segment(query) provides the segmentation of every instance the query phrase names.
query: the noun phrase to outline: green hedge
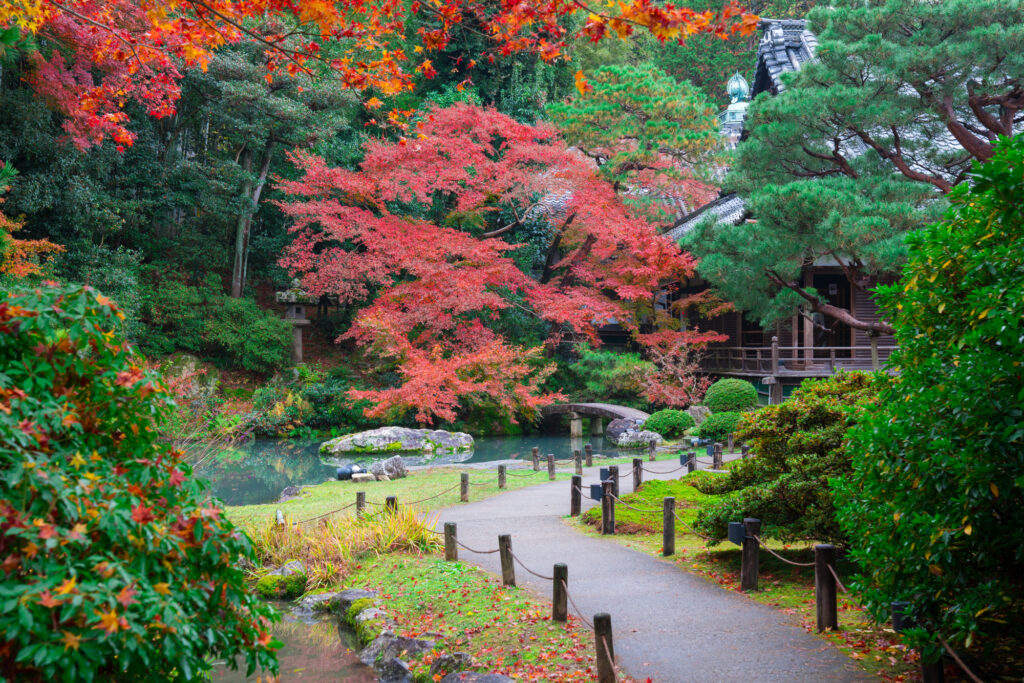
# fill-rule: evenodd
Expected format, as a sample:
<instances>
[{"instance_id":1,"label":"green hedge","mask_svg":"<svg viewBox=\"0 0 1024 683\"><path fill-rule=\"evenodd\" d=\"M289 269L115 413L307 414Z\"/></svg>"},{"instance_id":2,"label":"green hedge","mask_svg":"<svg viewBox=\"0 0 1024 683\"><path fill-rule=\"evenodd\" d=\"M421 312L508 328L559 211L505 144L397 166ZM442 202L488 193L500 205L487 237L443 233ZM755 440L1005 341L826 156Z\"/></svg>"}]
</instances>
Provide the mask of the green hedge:
<instances>
[{"instance_id":1,"label":"green hedge","mask_svg":"<svg viewBox=\"0 0 1024 683\"><path fill-rule=\"evenodd\" d=\"M747 381L735 378L727 378L716 381L709 387L702 403L714 413L751 410L758 407L758 396L755 386Z\"/></svg>"},{"instance_id":2,"label":"green hedge","mask_svg":"<svg viewBox=\"0 0 1024 683\"><path fill-rule=\"evenodd\" d=\"M730 433L734 433L740 420L744 415L739 412L720 412L711 414L704 421L697 429L696 433L700 438L709 439L716 441L724 441Z\"/></svg>"},{"instance_id":3,"label":"green hedge","mask_svg":"<svg viewBox=\"0 0 1024 683\"><path fill-rule=\"evenodd\" d=\"M683 436L685 431L695 426L695 421L689 413L680 410L666 409L653 414L644 422L644 429L656 432L666 438L677 438Z\"/></svg>"}]
</instances>

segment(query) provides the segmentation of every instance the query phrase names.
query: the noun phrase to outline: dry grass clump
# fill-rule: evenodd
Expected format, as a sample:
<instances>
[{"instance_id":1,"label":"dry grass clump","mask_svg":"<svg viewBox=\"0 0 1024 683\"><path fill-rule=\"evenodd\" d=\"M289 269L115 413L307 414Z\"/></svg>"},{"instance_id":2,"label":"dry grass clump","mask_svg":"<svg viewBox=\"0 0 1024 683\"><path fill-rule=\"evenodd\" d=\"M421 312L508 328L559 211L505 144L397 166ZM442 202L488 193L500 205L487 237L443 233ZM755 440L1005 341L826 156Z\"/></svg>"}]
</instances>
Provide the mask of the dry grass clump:
<instances>
[{"instance_id":1,"label":"dry grass clump","mask_svg":"<svg viewBox=\"0 0 1024 683\"><path fill-rule=\"evenodd\" d=\"M330 587L343 581L360 558L396 552L430 553L442 548L441 537L434 533L432 520L423 520L413 509L401 507L395 513L382 511L366 515L361 519L349 516L339 516L302 524L294 524L289 518L283 526L272 522L247 525L246 530L250 537L259 563L263 566L279 566L291 560L301 560L305 566L308 580L307 590Z\"/></svg>"}]
</instances>

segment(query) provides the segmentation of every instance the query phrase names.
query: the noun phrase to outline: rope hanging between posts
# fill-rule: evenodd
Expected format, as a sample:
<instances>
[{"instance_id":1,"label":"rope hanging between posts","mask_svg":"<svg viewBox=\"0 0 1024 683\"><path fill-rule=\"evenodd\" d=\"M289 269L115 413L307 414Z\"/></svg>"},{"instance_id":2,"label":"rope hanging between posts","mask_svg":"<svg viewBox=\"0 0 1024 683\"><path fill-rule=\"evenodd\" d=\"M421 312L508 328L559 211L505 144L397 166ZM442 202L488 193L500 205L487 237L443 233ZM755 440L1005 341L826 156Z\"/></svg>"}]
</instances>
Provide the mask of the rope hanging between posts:
<instances>
[{"instance_id":1,"label":"rope hanging between posts","mask_svg":"<svg viewBox=\"0 0 1024 683\"><path fill-rule=\"evenodd\" d=\"M699 532L694 529L688 524L673 510L672 513L675 518L687 529L692 533L708 541L714 540L711 537L706 535Z\"/></svg>"},{"instance_id":2,"label":"rope hanging between posts","mask_svg":"<svg viewBox=\"0 0 1024 683\"><path fill-rule=\"evenodd\" d=\"M838 587L846 594L850 594L849 593L848 589L843 585L834 569L831 565L826 565L829 571L832 575L836 582Z\"/></svg>"},{"instance_id":3,"label":"rope hanging between posts","mask_svg":"<svg viewBox=\"0 0 1024 683\"><path fill-rule=\"evenodd\" d=\"M404 504L408 506L414 505L431 500L435 499L459 487L461 485L457 484L433 496L415 501L410 502Z\"/></svg>"},{"instance_id":4,"label":"rope hanging between posts","mask_svg":"<svg viewBox=\"0 0 1024 683\"><path fill-rule=\"evenodd\" d=\"M661 510L653 509L643 509L634 507L629 505L624 502L619 498L613 494L609 494L611 498L624 507L638 512L645 513L656 513L661 512Z\"/></svg>"},{"instance_id":5,"label":"rope hanging between posts","mask_svg":"<svg viewBox=\"0 0 1024 683\"><path fill-rule=\"evenodd\" d=\"M353 507L357 503L353 503L317 516L298 522L300 525L326 517L342 511L348 508Z\"/></svg>"},{"instance_id":6,"label":"rope hanging between posts","mask_svg":"<svg viewBox=\"0 0 1024 683\"><path fill-rule=\"evenodd\" d=\"M752 537L759 543L761 548L778 559L790 565L800 567L811 567L815 566L815 562L803 563L793 561L783 557L769 548L767 546L760 537L756 535Z\"/></svg>"},{"instance_id":7,"label":"rope hanging between posts","mask_svg":"<svg viewBox=\"0 0 1024 683\"><path fill-rule=\"evenodd\" d=\"M621 670L615 662L610 650L608 646L606 638L602 635L601 638L602 643L609 662L613 669L613 675L615 675L616 679L622 674Z\"/></svg>"},{"instance_id":8,"label":"rope hanging between posts","mask_svg":"<svg viewBox=\"0 0 1024 683\"><path fill-rule=\"evenodd\" d=\"M714 465L714 461L713 460L709 461L700 459L695 457L694 459L696 463L700 464L713 466Z\"/></svg>"},{"instance_id":9,"label":"rope hanging between posts","mask_svg":"<svg viewBox=\"0 0 1024 683\"><path fill-rule=\"evenodd\" d=\"M514 553L511 553L512 557L516 563L526 571L534 576L543 580L554 581L554 578L552 577L542 575L535 572L526 566Z\"/></svg>"},{"instance_id":10,"label":"rope hanging between posts","mask_svg":"<svg viewBox=\"0 0 1024 683\"><path fill-rule=\"evenodd\" d=\"M506 472L506 476L521 477L526 477L533 476L540 473L540 470L536 470L525 474L518 474L511 472Z\"/></svg>"},{"instance_id":11,"label":"rope hanging between posts","mask_svg":"<svg viewBox=\"0 0 1024 683\"><path fill-rule=\"evenodd\" d=\"M464 549L470 552L483 555L487 554L491 554L495 553L500 552L500 548L486 551L482 551L476 550L467 546L459 540L455 539L455 543Z\"/></svg>"},{"instance_id":12,"label":"rope hanging between posts","mask_svg":"<svg viewBox=\"0 0 1024 683\"><path fill-rule=\"evenodd\" d=\"M491 485L487 482L469 482L470 487L471 486L486 486Z\"/></svg>"},{"instance_id":13,"label":"rope hanging between posts","mask_svg":"<svg viewBox=\"0 0 1024 683\"><path fill-rule=\"evenodd\" d=\"M657 474L661 475L670 474L687 468L685 465L668 471L658 471L649 469L645 467L642 467L643 471L653 474Z\"/></svg>"},{"instance_id":14,"label":"rope hanging between posts","mask_svg":"<svg viewBox=\"0 0 1024 683\"><path fill-rule=\"evenodd\" d=\"M561 582L566 593L566 596L575 611L578 618L592 630L594 630L594 625L583 616L583 612L578 607L574 601L568 589L566 581L562 580Z\"/></svg>"}]
</instances>

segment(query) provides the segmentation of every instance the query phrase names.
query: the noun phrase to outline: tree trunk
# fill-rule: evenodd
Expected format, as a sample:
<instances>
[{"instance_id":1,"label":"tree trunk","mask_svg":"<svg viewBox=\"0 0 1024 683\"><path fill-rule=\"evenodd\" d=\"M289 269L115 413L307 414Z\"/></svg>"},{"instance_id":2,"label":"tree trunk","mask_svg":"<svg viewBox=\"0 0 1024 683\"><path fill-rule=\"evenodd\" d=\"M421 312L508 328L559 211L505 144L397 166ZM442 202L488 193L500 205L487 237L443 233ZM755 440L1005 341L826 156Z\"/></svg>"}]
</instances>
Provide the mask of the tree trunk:
<instances>
[{"instance_id":1,"label":"tree trunk","mask_svg":"<svg viewBox=\"0 0 1024 683\"><path fill-rule=\"evenodd\" d=\"M251 200L248 209L239 214L236 224L236 235L231 290L231 297L240 298L246 281L249 245L253 215L258 208L261 195L266 182L273 151L273 142L268 142L263 152L258 175L254 182L252 177L253 153L248 147L242 152L240 162L246 174L246 179L243 184L243 194Z\"/></svg>"},{"instance_id":2,"label":"tree trunk","mask_svg":"<svg viewBox=\"0 0 1024 683\"><path fill-rule=\"evenodd\" d=\"M768 271L767 275L770 280L780 286L792 290L808 302L811 311L818 312L825 316L839 321L854 329L892 335L895 329L885 321L864 321L857 318L847 309L835 306L818 298L796 283L789 283L775 273ZM796 335L796 320L794 316L794 335ZM806 339L805 344L811 345Z\"/></svg>"}]
</instances>

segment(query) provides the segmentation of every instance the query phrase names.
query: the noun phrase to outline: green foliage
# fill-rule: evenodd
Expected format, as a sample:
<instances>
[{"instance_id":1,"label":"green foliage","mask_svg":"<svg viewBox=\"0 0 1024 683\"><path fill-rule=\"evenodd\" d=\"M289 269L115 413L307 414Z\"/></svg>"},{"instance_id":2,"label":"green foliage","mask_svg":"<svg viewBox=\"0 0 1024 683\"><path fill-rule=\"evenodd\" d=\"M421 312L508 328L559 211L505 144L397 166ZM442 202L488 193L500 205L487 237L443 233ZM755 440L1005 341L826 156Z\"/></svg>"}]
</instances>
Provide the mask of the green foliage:
<instances>
[{"instance_id":1,"label":"green foliage","mask_svg":"<svg viewBox=\"0 0 1024 683\"><path fill-rule=\"evenodd\" d=\"M714 413L730 411L745 411L754 409L758 407L758 397L756 389L750 382L736 378L724 378L713 383L708 389L704 397L703 404Z\"/></svg>"},{"instance_id":2,"label":"green foliage","mask_svg":"<svg viewBox=\"0 0 1024 683\"><path fill-rule=\"evenodd\" d=\"M642 399L645 379L653 369L653 365L641 359L638 353L616 352L602 349L594 350L584 346L579 346L579 359L568 367L576 385L571 393L572 399L580 401L599 401L634 407L642 407L646 405L646 400Z\"/></svg>"},{"instance_id":3,"label":"green foliage","mask_svg":"<svg viewBox=\"0 0 1024 683\"><path fill-rule=\"evenodd\" d=\"M701 530L720 539L725 536L728 522L755 516L763 521L763 536L789 540L813 540L842 543L844 538L836 519L830 479L851 472L851 458L843 443L848 424L873 409L884 380L879 376L867 373L839 373L825 380L805 380L787 401L746 414L738 429L738 437L750 445L755 457L733 463L729 475L701 488L707 493L730 493L715 504L703 510L698 519Z\"/></svg>"},{"instance_id":4,"label":"green foliage","mask_svg":"<svg viewBox=\"0 0 1024 683\"><path fill-rule=\"evenodd\" d=\"M677 438L683 436L685 431L695 426L694 418L684 410L666 409L654 413L644 422L644 429L653 431L667 438Z\"/></svg>"},{"instance_id":5,"label":"green foliage","mask_svg":"<svg viewBox=\"0 0 1024 683\"><path fill-rule=\"evenodd\" d=\"M143 330L139 318L141 306L141 295L139 284L142 253L119 247L112 249L87 243L73 246L56 258L56 274L62 280L90 285L112 299L125 316L120 325L121 332L128 338L137 342Z\"/></svg>"},{"instance_id":6,"label":"green foliage","mask_svg":"<svg viewBox=\"0 0 1024 683\"><path fill-rule=\"evenodd\" d=\"M44 286L8 292L0 305L0 508L4 521L0 536L5 556L5 579L0 586L0 629L7 643L0 655L0 671L16 680L106 681L151 679L154 673L191 681L210 667L210 662L244 656L249 667L277 668L265 622L275 613L247 592L238 559L253 557L249 542L208 498L177 451L157 436L156 417L173 406L154 375L141 371L139 358L116 330L120 311L91 288Z\"/></svg>"},{"instance_id":7,"label":"green foliage","mask_svg":"<svg viewBox=\"0 0 1024 683\"><path fill-rule=\"evenodd\" d=\"M255 585L256 592L261 596L267 599L289 600L301 596L305 591L307 577L301 573L294 573L286 576L271 574L266 575L260 578Z\"/></svg>"},{"instance_id":8,"label":"green foliage","mask_svg":"<svg viewBox=\"0 0 1024 683\"><path fill-rule=\"evenodd\" d=\"M233 299L222 293L218 276L210 275L196 286L171 278L157 279L150 277L144 284L142 315L148 329L141 340L143 348L153 353L164 354L179 350L200 354L213 359L222 365L266 373L285 366L289 357L291 342L291 324L273 312L262 309L251 299Z\"/></svg>"},{"instance_id":9,"label":"green foliage","mask_svg":"<svg viewBox=\"0 0 1024 683\"><path fill-rule=\"evenodd\" d=\"M894 324L900 348L892 360L899 372L878 408L849 434L855 467L838 485L840 519L853 545L853 556L865 570L858 582L866 607L883 619L891 601L908 600L921 627L907 635L913 645L924 648L929 659L940 651L934 633L952 644L989 648L1008 636L1019 646L1024 627L1024 595L1019 587L1024 568L1024 547L1020 531L1024 526L1024 376L1021 371L1024 343L1024 221L1020 205L1024 190L1024 137L1002 142L995 158L973 170L969 185L955 190L946 219L909 239L910 256L900 284L881 289L880 296Z\"/></svg>"},{"instance_id":10,"label":"green foliage","mask_svg":"<svg viewBox=\"0 0 1024 683\"><path fill-rule=\"evenodd\" d=\"M736 412L720 412L709 415L697 428L696 433L700 438L716 441L724 441L730 433L734 433L744 413Z\"/></svg>"}]
</instances>

